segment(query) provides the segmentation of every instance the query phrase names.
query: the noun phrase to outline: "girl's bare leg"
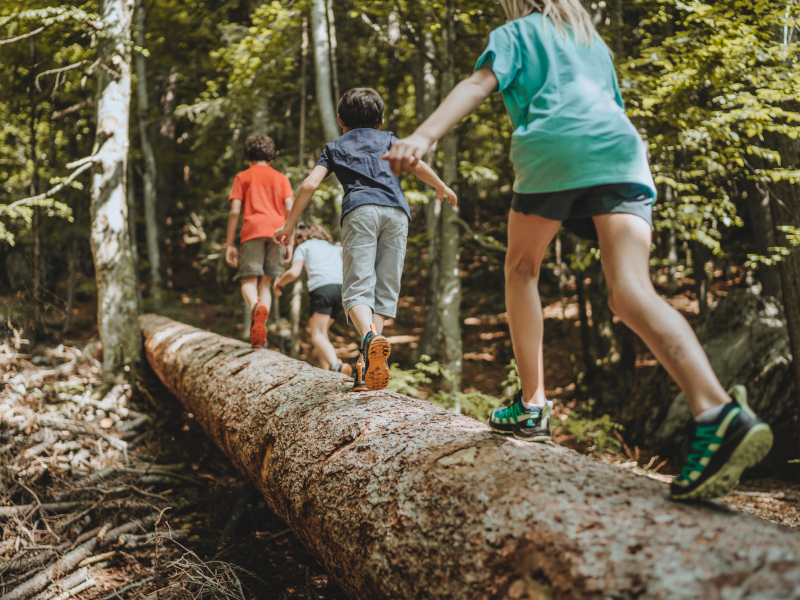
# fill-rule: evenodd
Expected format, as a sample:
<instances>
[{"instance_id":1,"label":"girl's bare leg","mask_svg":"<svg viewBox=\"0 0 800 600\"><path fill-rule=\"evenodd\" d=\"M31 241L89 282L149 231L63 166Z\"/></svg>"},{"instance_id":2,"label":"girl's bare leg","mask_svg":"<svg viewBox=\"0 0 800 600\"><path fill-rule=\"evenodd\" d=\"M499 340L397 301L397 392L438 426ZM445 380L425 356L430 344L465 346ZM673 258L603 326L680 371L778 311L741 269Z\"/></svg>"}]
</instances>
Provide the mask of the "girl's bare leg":
<instances>
[{"instance_id":1,"label":"girl's bare leg","mask_svg":"<svg viewBox=\"0 0 800 600\"><path fill-rule=\"evenodd\" d=\"M265 305L269 311L272 306L271 288L272 276L266 275L261 275L258 280L258 291L261 305Z\"/></svg>"},{"instance_id":2,"label":"girl's bare leg","mask_svg":"<svg viewBox=\"0 0 800 600\"><path fill-rule=\"evenodd\" d=\"M649 276L649 258L652 233L649 224L638 216L627 214L610 214L593 217L599 238L603 269L607 278L610 308L622 321L638 334L684 392L694 416L721 404L728 403L730 399L714 373L702 347L688 322L655 291Z\"/></svg>"},{"instance_id":3,"label":"girl's bare leg","mask_svg":"<svg viewBox=\"0 0 800 600\"><path fill-rule=\"evenodd\" d=\"M241 288L243 297L248 306L252 309L258 297L258 284L259 278L255 276L253 277L241 278Z\"/></svg>"},{"instance_id":4,"label":"girl's bare leg","mask_svg":"<svg viewBox=\"0 0 800 600\"><path fill-rule=\"evenodd\" d=\"M508 227L509 245L505 263L506 295L506 305L513 348L522 383L524 402L541 406L545 405L545 394L542 345L543 341L543 319L541 302L538 290L538 283L541 263L547 248L560 226L560 222L533 215L527 215L511 210Z\"/></svg>"},{"instance_id":5,"label":"girl's bare leg","mask_svg":"<svg viewBox=\"0 0 800 600\"><path fill-rule=\"evenodd\" d=\"M334 349L328 337L328 330L333 320L330 315L315 312L311 316L309 320L312 344L317 352L321 369L329 369L332 364L339 362Z\"/></svg>"}]
</instances>

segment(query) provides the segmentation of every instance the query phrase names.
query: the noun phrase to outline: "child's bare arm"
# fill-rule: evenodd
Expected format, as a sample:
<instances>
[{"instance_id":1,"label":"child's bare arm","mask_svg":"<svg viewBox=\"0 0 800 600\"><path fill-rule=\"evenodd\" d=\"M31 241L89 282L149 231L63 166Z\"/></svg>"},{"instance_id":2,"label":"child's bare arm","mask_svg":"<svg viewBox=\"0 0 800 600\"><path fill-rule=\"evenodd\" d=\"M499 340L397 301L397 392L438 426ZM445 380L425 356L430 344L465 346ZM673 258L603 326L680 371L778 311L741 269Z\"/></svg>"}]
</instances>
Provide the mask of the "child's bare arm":
<instances>
[{"instance_id":1,"label":"child's bare arm","mask_svg":"<svg viewBox=\"0 0 800 600\"><path fill-rule=\"evenodd\" d=\"M273 238L275 242L281 245L286 245L290 243L296 225L301 214L308 204L311 198L329 171L324 167L317 165L301 185L298 191L292 207L284 226L276 230Z\"/></svg>"},{"instance_id":2,"label":"child's bare arm","mask_svg":"<svg viewBox=\"0 0 800 600\"><path fill-rule=\"evenodd\" d=\"M290 283L299 277L305 264L303 260L297 260L292 263L292 267L275 280L274 287L277 296L282 295L281 288Z\"/></svg>"},{"instance_id":3,"label":"child's bare arm","mask_svg":"<svg viewBox=\"0 0 800 600\"><path fill-rule=\"evenodd\" d=\"M227 231L226 244L226 261L228 265L234 268L238 266L238 251L234 244L241 210L242 200L235 199L231 201Z\"/></svg>"},{"instance_id":4,"label":"child's bare arm","mask_svg":"<svg viewBox=\"0 0 800 600\"><path fill-rule=\"evenodd\" d=\"M428 150L431 144L439 139L485 100L498 87L498 80L490 68L486 66L478 70L454 87L443 102L431 115L412 135L394 144L383 158L389 161L392 172L396 175L404 174L417 164Z\"/></svg>"},{"instance_id":5,"label":"child's bare arm","mask_svg":"<svg viewBox=\"0 0 800 600\"><path fill-rule=\"evenodd\" d=\"M410 172L435 189L440 202L445 199L454 207L457 203L457 199L456 195L438 176L424 161L419 161L416 165L410 168Z\"/></svg>"},{"instance_id":6,"label":"child's bare arm","mask_svg":"<svg viewBox=\"0 0 800 600\"><path fill-rule=\"evenodd\" d=\"M283 264L287 264L291 263L292 259L294 242L294 238L293 236L289 238L289 242L286 246L286 251L285 256L283 260ZM284 199L284 214L287 219L291 212L293 205L293 197L288 197Z\"/></svg>"}]
</instances>

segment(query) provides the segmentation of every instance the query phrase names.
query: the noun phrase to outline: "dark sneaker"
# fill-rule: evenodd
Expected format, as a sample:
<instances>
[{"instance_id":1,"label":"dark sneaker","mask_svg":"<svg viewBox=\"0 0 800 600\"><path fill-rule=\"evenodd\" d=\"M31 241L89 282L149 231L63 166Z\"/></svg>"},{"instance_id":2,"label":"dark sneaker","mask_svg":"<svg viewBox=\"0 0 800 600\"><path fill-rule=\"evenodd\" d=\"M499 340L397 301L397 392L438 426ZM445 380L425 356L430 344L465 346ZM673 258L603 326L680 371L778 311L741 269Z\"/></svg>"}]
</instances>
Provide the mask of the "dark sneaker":
<instances>
[{"instance_id":1,"label":"dark sneaker","mask_svg":"<svg viewBox=\"0 0 800 600\"><path fill-rule=\"evenodd\" d=\"M365 376L364 380L367 388L370 391L386 389L390 378L390 372L387 363L391 350L390 344L386 338L377 332L374 325L370 325L370 331L364 337L362 343L362 352L364 356L365 368Z\"/></svg>"},{"instance_id":2,"label":"dark sneaker","mask_svg":"<svg viewBox=\"0 0 800 600\"><path fill-rule=\"evenodd\" d=\"M251 311L250 341L253 348L267 348L267 333L266 322L269 315L269 309L261 303L259 298Z\"/></svg>"},{"instance_id":3,"label":"dark sneaker","mask_svg":"<svg viewBox=\"0 0 800 600\"><path fill-rule=\"evenodd\" d=\"M553 402L548 400L543 408L536 407L533 411L535 415L538 410L538 417L533 417L521 423L518 423L513 429L513 434L515 438L525 441L538 442L544 442L551 441L551 435L549 421L553 406Z\"/></svg>"},{"instance_id":4,"label":"dark sneaker","mask_svg":"<svg viewBox=\"0 0 800 600\"><path fill-rule=\"evenodd\" d=\"M766 456L773 444L773 435L769 426L757 418L747 403L745 387L737 385L733 391L731 403L727 405L720 416L713 423L696 423L690 453L680 475L671 483L671 498L675 500L702 500L723 496L729 493L738 485L741 474L747 468L754 466Z\"/></svg>"},{"instance_id":5,"label":"dark sneaker","mask_svg":"<svg viewBox=\"0 0 800 600\"><path fill-rule=\"evenodd\" d=\"M511 404L507 407L500 407L493 410L488 423L494 431L507 435L511 435L525 441L550 441L549 417L553 403L548 400L544 409L538 407L528 408L522 404L522 392L518 391L515 395Z\"/></svg>"},{"instance_id":6,"label":"dark sneaker","mask_svg":"<svg viewBox=\"0 0 800 600\"><path fill-rule=\"evenodd\" d=\"M349 377L352 376L353 371L350 365L339 362L332 364L329 368L329 370L336 372L342 373Z\"/></svg>"},{"instance_id":7,"label":"dark sneaker","mask_svg":"<svg viewBox=\"0 0 800 600\"><path fill-rule=\"evenodd\" d=\"M356 363L356 375L354 381L353 391L356 392L368 391L366 385L364 381L364 364L360 363Z\"/></svg>"}]
</instances>

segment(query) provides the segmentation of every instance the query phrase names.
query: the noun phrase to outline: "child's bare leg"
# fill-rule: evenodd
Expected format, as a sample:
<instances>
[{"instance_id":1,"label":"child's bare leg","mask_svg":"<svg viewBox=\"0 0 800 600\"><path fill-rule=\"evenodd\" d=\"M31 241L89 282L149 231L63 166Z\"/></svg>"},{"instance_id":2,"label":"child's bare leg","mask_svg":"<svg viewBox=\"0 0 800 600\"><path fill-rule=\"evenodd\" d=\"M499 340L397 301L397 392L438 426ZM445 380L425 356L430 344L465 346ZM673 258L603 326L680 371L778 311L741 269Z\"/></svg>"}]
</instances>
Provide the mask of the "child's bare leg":
<instances>
[{"instance_id":1,"label":"child's bare leg","mask_svg":"<svg viewBox=\"0 0 800 600\"><path fill-rule=\"evenodd\" d=\"M505 263L506 301L512 343L523 389L523 402L545 406L545 395L542 346L543 340L543 317L540 297L538 291L538 283L541 263L546 249L560 226L560 222L533 215L527 215L511 210L508 227L509 245Z\"/></svg>"},{"instance_id":2,"label":"child's bare leg","mask_svg":"<svg viewBox=\"0 0 800 600\"><path fill-rule=\"evenodd\" d=\"M608 214L594 218L599 238L603 268L608 284L610 308L621 320L639 335L684 392L694 416L721 404L728 403L730 399L714 373L703 349L688 322L655 291L649 276L649 260L651 237L651 227L641 218L631 214Z\"/></svg>"},{"instance_id":3,"label":"child's bare leg","mask_svg":"<svg viewBox=\"0 0 800 600\"><path fill-rule=\"evenodd\" d=\"M270 310L272 305L271 288L272 276L267 275L263 275L258 278L258 296L260 299L260 303L265 306Z\"/></svg>"},{"instance_id":4,"label":"child's bare leg","mask_svg":"<svg viewBox=\"0 0 800 600\"><path fill-rule=\"evenodd\" d=\"M241 279L242 296L250 309L254 306L258 297L258 276L246 277Z\"/></svg>"},{"instance_id":5,"label":"child's bare leg","mask_svg":"<svg viewBox=\"0 0 800 600\"><path fill-rule=\"evenodd\" d=\"M318 355L321 368L326 370L339 361L336 355L335 350L328 337L328 330L333 320L330 315L315 312L310 316L309 323L312 343Z\"/></svg>"}]
</instances>

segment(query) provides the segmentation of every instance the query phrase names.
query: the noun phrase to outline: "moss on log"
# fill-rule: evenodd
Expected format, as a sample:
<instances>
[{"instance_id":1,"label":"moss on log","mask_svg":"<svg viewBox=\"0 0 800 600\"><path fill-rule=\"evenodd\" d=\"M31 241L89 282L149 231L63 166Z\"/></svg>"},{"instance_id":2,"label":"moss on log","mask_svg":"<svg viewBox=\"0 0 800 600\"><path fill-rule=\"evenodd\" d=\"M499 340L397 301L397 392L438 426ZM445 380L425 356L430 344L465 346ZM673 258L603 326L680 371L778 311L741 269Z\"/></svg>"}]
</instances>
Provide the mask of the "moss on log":
<instances>
[{"instance_id":1,"label":"moss on log","mask_svg":"<svg viewBox=\"0 0 800 600\"><path fill-rule=\"evenodd\" d=\"M681 505L668 501L666 485L636 476L555 445L525 443L493 434L483 423L392 392L350 393L351 380L270 351L254 350L243 343L153 315L140 317L147 357L157 375L180 400L306 546L354 599L637 598L800 598L800 534L729 509L720 504Z\"/></svg>"}]
</instances>

